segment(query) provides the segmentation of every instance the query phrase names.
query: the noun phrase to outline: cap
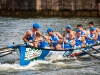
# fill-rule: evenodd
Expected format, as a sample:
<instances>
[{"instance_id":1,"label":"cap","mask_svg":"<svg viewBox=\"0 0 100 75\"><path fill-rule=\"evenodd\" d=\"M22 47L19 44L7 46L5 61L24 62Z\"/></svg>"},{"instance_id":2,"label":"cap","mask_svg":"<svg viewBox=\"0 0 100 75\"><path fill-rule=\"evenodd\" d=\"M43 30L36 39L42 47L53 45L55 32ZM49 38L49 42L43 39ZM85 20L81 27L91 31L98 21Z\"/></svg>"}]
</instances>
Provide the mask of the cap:
<instances>
[{"instance_id":1,"label":"cap","mask_svg":"<svg viewBox=\"0 0 100 75\"><path fill-rule=\"evenodd\" d=\"M35 28L41 28L41 25L37 23L34 23L33 26Z\"/></svg>"},{"instance_id":2,"label":"cap","mask_svg":"<svg viewBox=\"0 0 100 75\"><path fill-rule=\"evenodd\" d=\"M66 28L71 29L72 29L72 26L71 25L67 25Z\"/></svg>"},{"instance_id":3,"label":"cap","mask_svg":"<svg viewBox=\"0 0 100 75\"><path fill-rule=\"evenodd\" d=\"M90 31L94 31L96 29L94 27L90 27Z\"/></svg>"},{"instance_id":4,"label":"cap","mask_svg":"<svg viewBox=\"0 0 100 75\"><path fill-rule=\"evenodd\" d=\"M76 33L80 32L79 28L78 30L77 28Z\"/></svg>"},{"instance_id":5,"label":"cap","mask_svg":"<svg viewBox=\"0 0 100 75\"><path fill-rule=\"evenodd\" d=\"M54 30L52 28L48 28L47 31L48 34L50 32Z\"/></svg>"}]
</instances>

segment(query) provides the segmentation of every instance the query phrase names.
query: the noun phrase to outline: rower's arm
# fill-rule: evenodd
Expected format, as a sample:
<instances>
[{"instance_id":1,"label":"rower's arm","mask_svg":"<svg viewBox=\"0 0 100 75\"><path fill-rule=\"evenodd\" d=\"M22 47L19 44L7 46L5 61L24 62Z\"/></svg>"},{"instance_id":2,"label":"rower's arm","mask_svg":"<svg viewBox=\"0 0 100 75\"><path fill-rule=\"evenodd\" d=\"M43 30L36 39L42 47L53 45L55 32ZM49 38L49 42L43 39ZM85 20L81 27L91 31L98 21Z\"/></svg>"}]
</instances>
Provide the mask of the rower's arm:
<instances>
[{"instance_id":1,"label":"rower's arm","mask_svg":"<svg viewBox=\"0 0 100 75\"><path fill-rule=\"evenodd\" d=\"M99 32L100 30L99 28L96 28L96 32Z\"/></svg>"},{"instance_id":2,"label":"rower's arm","mask_svg":"<svg viewBox=\"0 0 100 75\"><path fill-rule=\"evenodd\" d=\"M36 34L38 34L44 38L46 40L48 40L48 37L44 35L38 31L36 31Z\"/></svg>"},{"instance_id":3,"label":"rower's arm","mask_svg":"<svg viewBox=\"0 0 100 75\"><path fill-rule=\"evenodd\" d=\"M73 33L70 33L71 36L72 34L74 39L76 35L76 34L75 30Z\"/></svg>"},{"instance_id":4,"label":"rower's arm","mask_svg":"<svg viewBox=\"0 0 100 75\"><path fill-rule=\"evenodd\" d=\"M28 32L27 31L23 38L24 43L25 42L29 42L27 39L31 34Z\"/></svg>"},{"instance_id":5,"label":"rower's arm","mask_svg":"<svg viewBox=\"0 0 100 75\"><path fill-rule=\"evenodd\" d=\"M74 38L76 36L76 32L74 30Z\"/></svg>"},{"instance_id":6,"label":"rower's arm","mask_svg":"<svg viewBox=\"0 0 100 75\"><path fill-rule=\"evenodd\" d=\"M46 40L48 39L48 37L44 35L41 36Z\"/></svg>"},{"instance_id":7,"label":"rower's arm","mask_svg":"<svg viewBox=\"0 0 100 75\"><path fill-rule=\"evenodd\" d=\"M76 43L74 39L71 45L74 46L75 46Z\"/></svg>"},{"instance_id":8,"label":"rower's arm","mask_svg":"<svg viewBox=\"0 0 100 75\"><path fill-rule=\"evenodd\" d=\"M50 37L48 36L44 36L45 40L49 43L50 43Z\"/></svg>"},{"instance_id":9,"label":"rower's arm","mask_svg":"<svg viewBox=\"0 0 100 75\"><path fill-rule=\"evenodd\" d=\"M62 40L62 35L60 33L56 32L56 33L60 40L61 38Z\"/></svg>"},{"instance_id":10,"label":"rower's arm","mask_svg":"<svg viewBox=\"0 0 100 75\"><path fill-rule=\"evenodd\" d=\"M86 32L86 36L85 37L87 38L90 32L88 29Z\"/></svg>"},{"instance_id":11,"label":"rower's arm","mask_svg":"<svg viewBox=\"0 0 100 75\"><path fill-rule=\"evenodd\" d=\"M86 40L84 36L81 37L82 42L84 42Z\"/></svg>"},{"instance_id":12,"label":"rower's arm","mask_svg":"<svg viewBox=\"0 0 100 75\"><path fill-rule=\"evenodd\" d=\"M57 44L56 46L56 50L62 50L62 48L60 44Z\"/></svg>"},{"instance_id":13,"label":"rower's arm","mask_svg":"<svg viewBox=\"0 0 100 75\"><path fill-rule=\"evenodd\" d=\"M95 33L95 38L93 38L93 40L97 40L98 38L98 33Z\"/></svg>"}]
</instances>

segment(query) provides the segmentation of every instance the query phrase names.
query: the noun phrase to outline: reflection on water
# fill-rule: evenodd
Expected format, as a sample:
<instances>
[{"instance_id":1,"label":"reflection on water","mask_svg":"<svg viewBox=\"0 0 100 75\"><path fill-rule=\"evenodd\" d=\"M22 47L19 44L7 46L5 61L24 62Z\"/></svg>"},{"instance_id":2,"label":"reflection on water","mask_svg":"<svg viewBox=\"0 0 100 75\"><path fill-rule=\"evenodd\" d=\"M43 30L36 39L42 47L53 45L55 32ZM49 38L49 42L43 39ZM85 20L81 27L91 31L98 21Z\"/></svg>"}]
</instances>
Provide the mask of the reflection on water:
<instances>
[{"instance_id":1,"label":"reflection on water","mask_svg":"<svg viewBox=\"0 0 100 75\"><path fill-rule=\"evenodd\" d=\"M9 55L5 57L1 58L0 57L0 62L9 62L7 63L0 64L0 74L3 75L35 75L33 74L42 75L99 75L100 73L100 60L96 60L95 58L88 57L77 59L78 58L70 59L63 59L63 58L59 60L41 61L36 61L32 63L28 66L24 67L19 66L19 59L17 54L12 54L14 55ZM62 35L65 30L65 26L69 24L72 25L74 30L76 29L76 25L79 24L85 25L84 26L85 30L86 29L89 27L87 26L90 21L93 21L95 23L95 27L99 27L100 29L100 18L43 18L39 19L37 18L33 19L33 18L28 19L10 18L4 17L0 17L0 48L3 47L5 47L12 44L14 41L16 44L20 44L23 43L22 38L26 31L32 28L32 24L35 22L37 22L42 25L42 28L38 31L40 31L44 34L47 35L46 33L46 29L49 27L51 27L56 31L60 32ZM13 63L12 63L8 61L11 61L14 60Z\"/></svg>"}]
</instances>

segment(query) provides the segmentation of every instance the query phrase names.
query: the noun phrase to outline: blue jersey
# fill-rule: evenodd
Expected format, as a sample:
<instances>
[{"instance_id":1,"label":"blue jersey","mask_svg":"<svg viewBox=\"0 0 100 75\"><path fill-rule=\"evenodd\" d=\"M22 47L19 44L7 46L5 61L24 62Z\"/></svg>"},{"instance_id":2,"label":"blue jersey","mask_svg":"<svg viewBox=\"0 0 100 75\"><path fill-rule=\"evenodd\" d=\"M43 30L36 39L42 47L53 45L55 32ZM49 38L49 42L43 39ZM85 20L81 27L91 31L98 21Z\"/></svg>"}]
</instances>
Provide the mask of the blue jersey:
<instances>
[{"instance_id":1,"label":"blue jersey","mask_svg":"<svg viewBox=\"0 0 100 75\"><path fill-rule=\"evenodd\" d=\"M31 33L31 36L26 39L29 41L33 41L34 39L34 35L35 37L36 33L32 34L31 30L29 30L27 31Z\"/></svg>"},{"instance_id":2,"label":"blue jersey","mask_svg":"<svg viewBox=\"0 0 100 75\"><path fill-rule=\"evenodd\" d=\"M70 33L68 33L65 35L66 39L69 39ZM75 35L73 30L72 33L73 37Z\"/></svg>"},{"instance_id":3,"label":"blue jersey","mask_svg":"<svg viewBox=\"0 0 100 75\"><path fill-rule=\"evenodd\" d=\"M82 41L78 40L81 39L81 35L80 37L76 37L75 42L76 42L76 46L78 46L82 47Z\"/></svg>"},{"instance_id":4,"label":"blue jersey","mask_svg":"<svg viewBox=\"0 0 100 75\"><path fill-rule=\"evenodd\" d=\"M100 31L98 34L98 41L100 41Z\"/></svg>"},{"instance_id":5,"label":"blue jersey","mask_svg":"<svg viewBox=\"0 0 100 75\"><path fill-rule=\"evenodd\" d=\"M64 44L64 47L62 43L61 47L63 48L63 46L65 50L67 48L68 49L72 49L74 47L70 44L72 44L72 40L68 40L68 44Z\"/></svg>"},{"instance_id":6,"label":"blue jersey","mask_svg":"<svg viewBox=\"0 0 100 75\"><path fill-rule=\"evenodd\" d=\"M86 35L86 31L81 31L81 36L85 36Z\"/></svg>"},{"instance_id":7,"label":"blue jersey","mask_svg":"<svg viewBox=\"0 0 100 75\"><path fill-rule=\"evenodd\" d=\"M86 40L86 44L90 44L88 45L92 44L93 45L97 42L94 40L90 40L94 38L95 38L95 34L89 34L87 39Z\"/></svg>"},{"instance_id":8,"label":"blue jersey","mask_svg":"<svg viewBox=\"0 0 100 75\"><path fill-rule=\"evenodd\" d=\"M53 36L50 36L50 41L54 41L53 46L55 47L58 43L59 38L58 37L56 34L55 32Z\"/></svg>"},{"instance_id":9,"label":"blue jersey","mask_svg":"<svg viewBox=\"0 0 100 75\"><path fill-rule=\"evenodd\" d=\"M47 41L44 41L40 42L38 46L41 48L48 47L49 47L49 45Z\"/></svg>"}]
</instances>

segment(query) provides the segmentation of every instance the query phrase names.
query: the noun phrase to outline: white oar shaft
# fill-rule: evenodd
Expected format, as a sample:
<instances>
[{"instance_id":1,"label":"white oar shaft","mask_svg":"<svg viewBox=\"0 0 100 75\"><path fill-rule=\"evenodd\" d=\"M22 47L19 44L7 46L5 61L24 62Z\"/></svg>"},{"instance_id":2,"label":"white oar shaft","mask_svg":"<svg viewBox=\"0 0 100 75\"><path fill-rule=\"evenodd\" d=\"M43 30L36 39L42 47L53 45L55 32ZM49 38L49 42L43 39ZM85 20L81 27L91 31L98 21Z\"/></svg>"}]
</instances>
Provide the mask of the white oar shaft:
<instances>
[{"instance_id":1,"label":"white oar shaft","mask_svg":"<svg viewBox=\"0 0 100 75\"><path fill-rule=\"evenodd\" d=\"M64 40L63 42L63 51L64 49Z\"/></svg>"},{"instance_id":2,"label":"white oar shaft","mask_svg":"<svg viewBox=\"0 0 100 75\"><path fill-rule=\"evenodd\" d=\"M9 52L6 54L4 54L0 56L0 58L10 54L13 52Z\"/></svg>"}]
</instances>

